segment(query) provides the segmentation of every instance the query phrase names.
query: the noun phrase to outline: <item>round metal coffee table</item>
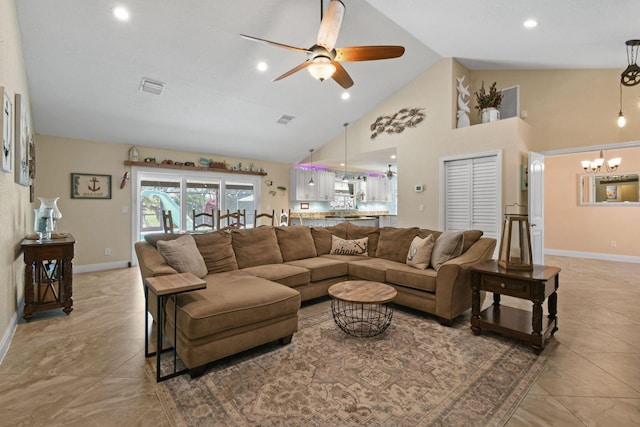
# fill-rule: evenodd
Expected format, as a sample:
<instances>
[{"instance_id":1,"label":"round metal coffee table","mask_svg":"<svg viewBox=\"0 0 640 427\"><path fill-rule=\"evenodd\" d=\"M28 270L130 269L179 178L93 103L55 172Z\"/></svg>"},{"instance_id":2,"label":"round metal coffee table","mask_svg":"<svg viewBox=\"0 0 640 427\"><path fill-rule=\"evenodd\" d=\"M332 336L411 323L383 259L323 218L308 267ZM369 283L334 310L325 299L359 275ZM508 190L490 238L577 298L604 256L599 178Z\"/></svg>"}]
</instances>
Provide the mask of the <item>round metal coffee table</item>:
<instances>
[{"instance_id":1,"label":"round metal coffee table","mask_svg":"<svg viewBox=\"0 0 640 427\"><path fill-rule=\"evenodd\" d=\"M393 302L398 292L392 287L382 283L363 280L355 280L336 283L327 290L332 299L331 304L333 317L337 326L345 332L355 337L370 337L378 335L385 331L391 322L394 310Z\"/></svg>"}]
</instances>

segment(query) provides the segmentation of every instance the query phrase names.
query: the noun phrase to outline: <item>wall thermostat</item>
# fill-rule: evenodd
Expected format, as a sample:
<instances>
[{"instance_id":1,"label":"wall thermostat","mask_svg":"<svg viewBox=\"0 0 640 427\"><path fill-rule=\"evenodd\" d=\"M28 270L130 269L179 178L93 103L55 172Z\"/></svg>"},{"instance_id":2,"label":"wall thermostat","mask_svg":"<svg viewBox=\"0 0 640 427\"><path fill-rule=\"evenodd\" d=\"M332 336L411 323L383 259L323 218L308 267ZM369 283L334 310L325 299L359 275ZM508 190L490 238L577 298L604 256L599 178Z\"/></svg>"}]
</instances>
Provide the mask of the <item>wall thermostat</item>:
<instances>
[{"instance_id":1,"label":"wall thermostat","mask_svg":"<svg viewBox=\"0 0 640 427\"><path fill-rule=\"evenodd\" d=\"M419 184L417 185L415 185L414 190L417 193L423 192L424 190L424 189L423 185Z\"/></svg>"}]
</instances>

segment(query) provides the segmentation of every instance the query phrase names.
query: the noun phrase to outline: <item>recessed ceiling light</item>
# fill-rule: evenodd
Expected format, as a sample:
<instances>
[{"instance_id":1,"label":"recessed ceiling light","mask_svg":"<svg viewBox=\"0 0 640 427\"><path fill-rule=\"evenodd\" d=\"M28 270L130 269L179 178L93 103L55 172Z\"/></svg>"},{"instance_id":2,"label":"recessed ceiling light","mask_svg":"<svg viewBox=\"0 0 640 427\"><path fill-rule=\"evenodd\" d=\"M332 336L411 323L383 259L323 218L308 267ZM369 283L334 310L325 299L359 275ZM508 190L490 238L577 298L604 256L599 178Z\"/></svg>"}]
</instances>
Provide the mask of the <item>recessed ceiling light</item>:
<instances>
[{"instance_id":1,"label":"recessed ceiling light","mask_svg":"<svg viewBox=\"0 0 640 427\"><path fill-rule=\"evenodd\" d=\"M531 29L536 27L538 24L537 20L533 19L527 19L523 24L525 28Z\"/></svg>"},{"instance_id":2,"label":"recessed ceiling light","mask_svg":"<svg viewBox=\"0 0 640 427\"><path fill-rule=\"evenodd\" d=\"M128 11L125 7L121 6L118 6L113 9L113 14L117 19L121 21L125 21L129 20L129 16L130 16Z\"/></svg>"},{"instance_id":3,"label":"recessed ceiling light","mask_svg":"<svg viewBox=\"0 0 640 427\"><path fill-rule=\"evenodd\" d=\"M396 155L391 155L390 158L392 159L396 159Z\"/></svg>"},{"instance_id":4,"label":"recessed ceiling light","mask_svg":"<svg viewBox=\"0 0 640 427\"><path fill-rule=\"evenodd\" d=\"M256 67L258 71L260 71L262 72L267 70L268 68L268 66L266 62L259 62Z\"/></svg>"},{"instance_id":5,"label":"recessed ceiling light","mask_svg":"<svg viewBox=\"0 0 640 427\"><path fill-rule=\"evenodd\" d=\"M341 96L342 100L348 100L350 97L350 93L348 92L343 92Z\"/></svg>"}]
</instances>

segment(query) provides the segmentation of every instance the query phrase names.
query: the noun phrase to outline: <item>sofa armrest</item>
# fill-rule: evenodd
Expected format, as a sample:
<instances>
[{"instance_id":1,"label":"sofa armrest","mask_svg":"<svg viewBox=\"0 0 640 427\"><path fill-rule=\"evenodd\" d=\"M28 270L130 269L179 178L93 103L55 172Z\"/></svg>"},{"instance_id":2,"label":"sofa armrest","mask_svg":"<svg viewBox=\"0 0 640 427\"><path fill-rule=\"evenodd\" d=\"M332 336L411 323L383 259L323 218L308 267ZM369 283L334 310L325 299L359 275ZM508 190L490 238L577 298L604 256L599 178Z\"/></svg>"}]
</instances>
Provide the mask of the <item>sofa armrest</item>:
<instances>
[{"instance_id":1,"label":"sofa armrest","mask_svg":"<svg viewBox=\"0 0 640 427\"><path fill-rule=\"evenodd\" d=\"M436 282L436 315L443 319L451 320L471 307L470 267L474 264L486 260L491 259L496 245L496 240L492 238L481 238L468 249L465 253L458 257L450 260L443 264L438 271Z\"/></svg>"},{"instance_id":2,"label":"sofa armrest","mask_svg":"<svg viewBox=\"0 0 640 427\"><path fill-rule=\"evenodd\" d=\"M135 249L141 274L143 280L149 277L152 277L178 273L178 271L169 266L164 258L154 246L145 241L139 241L135 243Z\"/></svg>"}]
</instances>

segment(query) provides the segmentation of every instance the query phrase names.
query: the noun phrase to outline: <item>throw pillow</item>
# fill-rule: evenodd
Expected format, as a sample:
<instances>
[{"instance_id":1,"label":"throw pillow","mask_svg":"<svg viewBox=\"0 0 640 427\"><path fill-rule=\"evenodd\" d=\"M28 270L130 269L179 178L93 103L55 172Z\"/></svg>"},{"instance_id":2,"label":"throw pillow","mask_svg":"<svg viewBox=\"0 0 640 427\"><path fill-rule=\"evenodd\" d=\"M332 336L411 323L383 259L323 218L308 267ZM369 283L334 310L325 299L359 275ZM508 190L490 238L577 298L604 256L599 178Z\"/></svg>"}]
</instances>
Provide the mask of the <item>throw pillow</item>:
<instances>
[{"instance_id":1,"label":"throw pillow","mask_svg":"<svg viewBox=\"0 0 640 427\"><path fill-rule=\"evenodd\" d=\"M367 256L368 238L364 238L353 240L346 240L332 235L332 244L330 254L337 255L362 255Z\"/></svg>"},{"instance_id":2,"label":"throw pillow","mask_svg":"<svg viewBox=\"0 0 640 427\"><path fill-rule=\"evenodd\" d=\"M283 263L283 259L280 250L274 227L270 226L263 226L263 227L244 229L235 229L231 230L232 244L239 269L256 266L270 264L279 264Z\"/></svg>"},{"instance_id":3,"label":"throw pillow","mask_svg":"<svg viewBox=\"0 0 640 427\"><path fill-rule=\"evenodd\" d=\"M152 234L147 234L143 237L147 242L157 248L157 242L163 240L174 240L182 236L182 234L164 233L150 233Z\"/></svg>"},{"instance_id":4,"label":"throw pillow","mask_svg":"<svg viewBox=\"0 0 640 427\"><path fill-rule=\"evenodd\" d=\"M407 256L406 264L418 269L425 270L429 265L434 244L433 234L423 239L417 236L414 239L409 249Z\"/></svg>"},{"instance_id":5,"label":"throw pillow","mask_svg":"<svg viewBox=\"0 0 640 427\"><path fill-rule=\"evenodd\" d=\"M464 243L464 237L462 232L452 231L445 231L436 239L431 256L431 265L436 271L447 261L461 255Z\"/></svg>"},{"instance_id":6,"label":"throw pillow","mask_svg":"<svg viewBox=\"0 0 640 427\"><path fill-rule=\"evenodd\" d=\"M343 222L334 226L326 227L312 227L311 231L316 250L318 256L330 253L333 235L347 239L347 222Z\"/></svg>"},{"instance_id":7,"label":"throw pillow","mask_svg":"<svg viewBox=\"0 0 640 427\"><path fill-rule=\"evenodd\" d=\"M350 222L348 222L347 234L346 238L352 240L368 237L368 246L367 255L371 257L375 257L376 255L377 244L379 239L380 230L378 227L368 226L357 226Z\"/></svg>"},{"instance_id":8,"label":"throw pillow","mask_svg":"<svg viewBox=\"0 0 640 427\"><path fill-rule=\"evenodd\" d=\"M197 247L194 238L190 235L183 235L174 240L161 240L157 242L157 246L158 250L170 266L180 273L191 273L200 278L204 278L208 273L207 267L204 260Z\"/></svg>"}]
</instances>

